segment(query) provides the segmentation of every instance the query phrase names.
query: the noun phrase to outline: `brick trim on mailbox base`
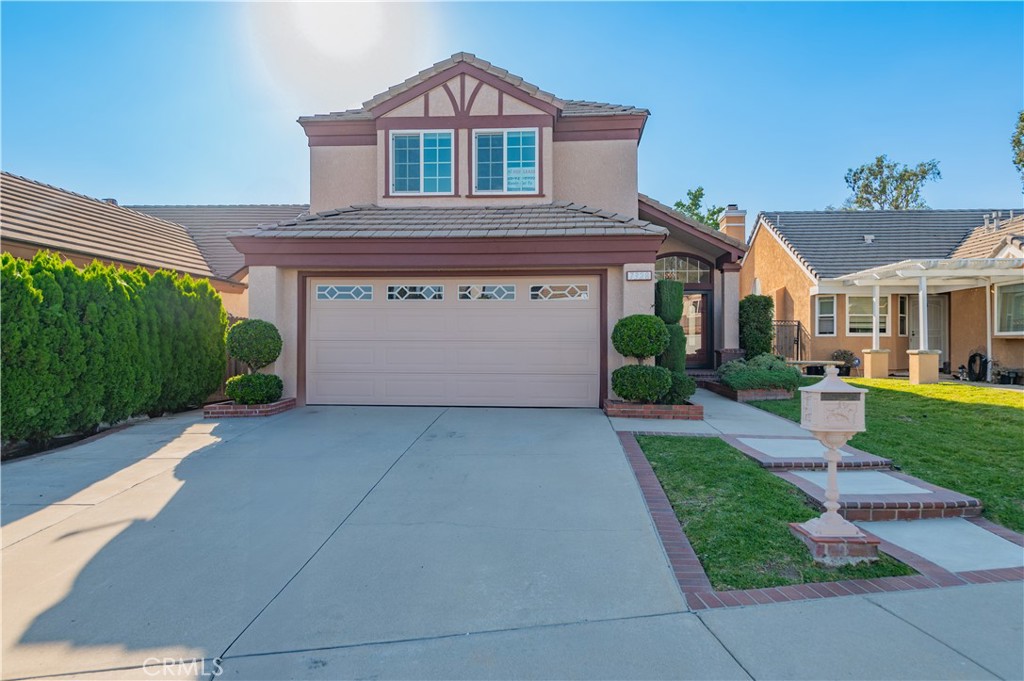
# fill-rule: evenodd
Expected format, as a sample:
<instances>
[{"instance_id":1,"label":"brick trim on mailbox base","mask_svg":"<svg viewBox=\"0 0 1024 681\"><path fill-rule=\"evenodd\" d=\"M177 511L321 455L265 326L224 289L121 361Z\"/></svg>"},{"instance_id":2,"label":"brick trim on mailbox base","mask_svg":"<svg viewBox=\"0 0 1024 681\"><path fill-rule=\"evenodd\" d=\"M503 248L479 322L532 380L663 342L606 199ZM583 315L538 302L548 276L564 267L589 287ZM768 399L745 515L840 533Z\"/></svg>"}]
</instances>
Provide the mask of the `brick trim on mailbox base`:
<instances>
[{"instance_id":1,"label":"brick trim on mailbox base","mask_svg":"<svg viewBox=\"0 0 1024 681\"><path fill-rule=\"evenodd\" d=\"M297 400L293 397L283 399L272 403L252 405L237 404L233 401L216 403L205 406L203 412L204 418L258 417L272 416L295 408Z\"/></svg>"},{"instance_id":2,"label":"brick trim on mailbox base","mask_svg":"<svg viewBox=\"0 0 1024 681\"><path fill-rule=\"evenodd\" d=\"M825 537L814 535L799 523L789 523L792 534L802 541L809 549L815 561L829 566L848 565L877 560L880 540L874 537L865 535L845 537Z\"/></svg>"},{"instance_id":3,"label":"brick trim on mailbox base","mask_svg":"<svg viewBox=\"0 0 1024 681\"><path fill-rule=\"evenodd\" d=\"M704 414L702 405L689 403L677 405L667 405L647 404L624 402L616 400L606 400L604 404L604 412L608 417L629 418L655 419L694 420L703 420Z\"/></svg>"}]
</instances>

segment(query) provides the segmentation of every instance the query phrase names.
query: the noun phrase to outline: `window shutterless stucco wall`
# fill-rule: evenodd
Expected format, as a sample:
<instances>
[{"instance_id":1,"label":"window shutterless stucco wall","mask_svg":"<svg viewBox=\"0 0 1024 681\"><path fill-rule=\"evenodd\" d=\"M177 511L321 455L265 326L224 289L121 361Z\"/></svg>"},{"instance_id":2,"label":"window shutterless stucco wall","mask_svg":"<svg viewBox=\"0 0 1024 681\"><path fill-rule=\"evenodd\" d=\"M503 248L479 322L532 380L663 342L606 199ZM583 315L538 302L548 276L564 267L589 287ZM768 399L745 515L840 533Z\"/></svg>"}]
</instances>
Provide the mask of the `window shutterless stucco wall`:
<instances>
[{"instance_id":1,"label":"window shutterless stucco wall","mask_svg":"<svg viewBox=\"0 0 1024 681\"><path fill-rule=\"evenodd\" d=\"M955 372L960 365L966 365L971 354L976 351L986 355L986 343L985 326L986 322L985 287L977 287L960 291L955 291L950 294L950 354L951 368ZM992 342L992 357L998 361L1001 368L1014 369L1024 368L1024 336L998 336L993 333ZM996 321L994 293L992 299L992 321L994 330Z\"/></svg>"}]
</instances>

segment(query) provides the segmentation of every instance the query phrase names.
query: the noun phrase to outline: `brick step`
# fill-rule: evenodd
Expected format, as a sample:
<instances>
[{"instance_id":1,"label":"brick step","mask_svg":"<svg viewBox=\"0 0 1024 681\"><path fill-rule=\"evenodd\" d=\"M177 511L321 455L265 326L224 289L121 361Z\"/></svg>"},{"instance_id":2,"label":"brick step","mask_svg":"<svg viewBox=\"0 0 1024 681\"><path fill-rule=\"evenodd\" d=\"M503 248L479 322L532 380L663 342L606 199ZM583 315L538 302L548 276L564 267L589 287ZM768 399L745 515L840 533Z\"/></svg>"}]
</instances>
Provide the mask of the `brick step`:
<instances>
[{"instance_id":1,"label":"brick step","mask_svg":"<svg viewBox=\"0 0 1024 681\"><path fill-rule=\"evenodd\" d=\"M724 436L722 439L768 470L823 470L827 468L827 462L824 458L825 447L813 437L805 438L760 436ZM889 470L893 464L890 459L877 456L849 446L842 448L843 457L839 464L840 470L857 470L866 469Z\"/></svg>"},{"instance_id":2,"label":"brick step","mask_svg":"<svg viewBox=\"0 0 1024 681\"><path fill-rule=\"evenodd\" d=\"M841 470L838 476L840 514L852 521L880 521L964 517L974 517L981 514L982 505L979 500L894 471L874 470ZM817 470L773 471L775 475L798 487L816 508L824 510L826 472Z\"/></svg>"}]
</instances>

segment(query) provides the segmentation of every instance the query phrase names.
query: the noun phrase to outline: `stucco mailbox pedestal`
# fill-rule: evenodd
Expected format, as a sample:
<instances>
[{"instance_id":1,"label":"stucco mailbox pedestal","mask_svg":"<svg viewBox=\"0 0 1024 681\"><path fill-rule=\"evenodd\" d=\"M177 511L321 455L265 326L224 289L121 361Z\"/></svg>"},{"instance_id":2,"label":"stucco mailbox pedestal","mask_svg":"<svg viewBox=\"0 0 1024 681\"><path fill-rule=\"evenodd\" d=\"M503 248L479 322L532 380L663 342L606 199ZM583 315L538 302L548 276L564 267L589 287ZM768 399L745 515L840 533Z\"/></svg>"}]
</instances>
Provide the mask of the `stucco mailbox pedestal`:
<instances>
[{"instance_id":1,"label":"stucco mailbox pedestal","mask_svg":"<svg viewBox=\"0 0 1024 681\"><path fill-rule=\"evenodd\" d=\"M866 536L855 526L839 514L839 493L837 481L837 471L841 456L840 450L855 433L865 431L865 389L852 387L839 379L837 367L829 366L824 379L814 385L801 388L801 426L812 433L826 447L825 458L828 462L825 513L802 524L790 523L791 531L811 549L815 561L828 565L842 565L877 560L878 540Z\"/></svg>"}]
</instances>

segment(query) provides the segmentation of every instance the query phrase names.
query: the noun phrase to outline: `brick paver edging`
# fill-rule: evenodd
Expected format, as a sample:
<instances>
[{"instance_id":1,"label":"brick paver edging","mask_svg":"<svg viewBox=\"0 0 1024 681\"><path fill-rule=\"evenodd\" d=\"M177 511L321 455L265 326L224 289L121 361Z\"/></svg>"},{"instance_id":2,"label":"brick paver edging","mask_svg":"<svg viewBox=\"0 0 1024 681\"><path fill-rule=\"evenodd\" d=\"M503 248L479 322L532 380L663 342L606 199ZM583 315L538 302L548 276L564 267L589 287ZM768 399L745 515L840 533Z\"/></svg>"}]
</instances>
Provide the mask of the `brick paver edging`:
<instances>
[{"instance_id":1,"label":"brick paver edging","mask_svg":"<svg viewBox=\"0 0 1024 681\"><path fill-rule=\"evenodd\" d=\"M746 590L718 591L714 590L696 554L678 522L673 508L635 437L637 433L618 432L627 459L631 466L680 588L690 608L694 610L713 608L732 607L897 591L939 588L972 584L1024 580L1024 568L1008 568L952 573L919 556L883 540L879 549L918 571L919 575L836 581ZM969 518L972 522L1004 538L1024 547L1024 537L981 518Z\"/></svg>"},{"instance_id":2,"label":"brick paver edging","mask_svg":"<svg viewBox=\"0 0 1024 681\"><path fill-rule=\"evenodd\" d=\"M237 404L233 402L224 402L212 404L205 406L203 412L204 418L256 417L272 416L296 408L296 398L292 397L267 404L249 405Z\"/></svg>"},{"instance_id":3,"label":"brick paver edging","mask_svg":"<svg viewBox=\"0 0 1024 681\"><path fill-rule=\"evenodd\" d=\"M647 404L624 402L616 400L606 400L603 407L607 417L656 419L691 420L704 420L703 405L689 403L672 405Z\"/></svg>"}]
</instances>

